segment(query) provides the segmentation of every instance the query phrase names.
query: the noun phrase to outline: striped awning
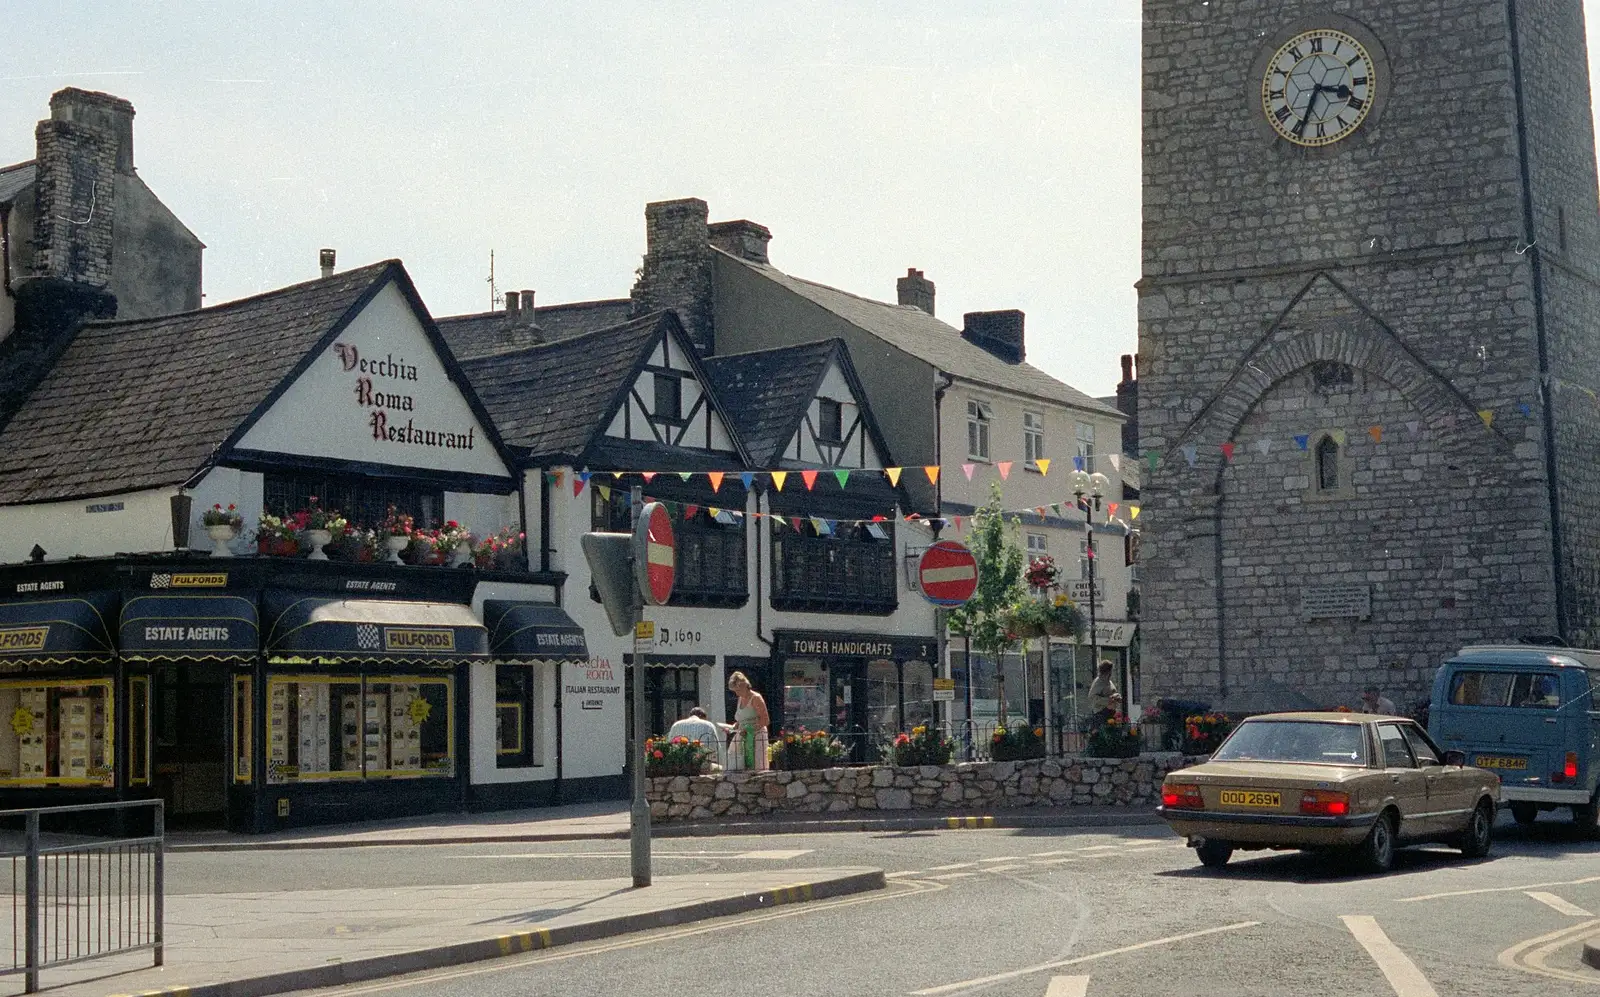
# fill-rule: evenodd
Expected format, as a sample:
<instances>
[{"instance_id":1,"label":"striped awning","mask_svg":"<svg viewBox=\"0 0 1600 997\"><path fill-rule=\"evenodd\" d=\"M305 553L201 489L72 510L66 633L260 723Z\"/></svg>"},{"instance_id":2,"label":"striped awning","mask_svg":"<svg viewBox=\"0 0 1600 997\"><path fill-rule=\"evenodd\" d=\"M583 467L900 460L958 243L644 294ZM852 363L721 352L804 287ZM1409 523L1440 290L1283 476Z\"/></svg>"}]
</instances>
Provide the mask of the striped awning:
<instances>
[{"instance_id":1,"label":"striped awning","mask_svg":"<svg viewBox=\"0 0 1600 997\"><path fill-rule=\"evenodd\" d=\"M0 602L0 670L91 664L109 665L116 657L111 627L116 615L118 593L96 592L77 596Z\"/></svg>"},{"instance_id":2,"label":"striped awning","mask_svg":"<svg viewBox=\"0 0 1600 997\"><path fill-rule=\"evenodd\" d=\"M269 661L300 663L334 663L342 661L375 661L421 664L487 659L489 647L486 630L468 606L452 603L365 599L347 599L297 593L269 593L263 599L264 616L270 620L264 642Z\"/></svg>"},{"instance_id":3,"label":"striped awning","mask_svg":"<svg viewBox=\"0 0 1600 997\"><path fill-rule=\"evenodd\" d=\"M149 594L130 597L122 606L119 630L119 647L124 659L132 661L185 660L244 662L252 661L261 649L257 606L254 599L239 595L195 595Z\"/></svg>"}]
</instances>

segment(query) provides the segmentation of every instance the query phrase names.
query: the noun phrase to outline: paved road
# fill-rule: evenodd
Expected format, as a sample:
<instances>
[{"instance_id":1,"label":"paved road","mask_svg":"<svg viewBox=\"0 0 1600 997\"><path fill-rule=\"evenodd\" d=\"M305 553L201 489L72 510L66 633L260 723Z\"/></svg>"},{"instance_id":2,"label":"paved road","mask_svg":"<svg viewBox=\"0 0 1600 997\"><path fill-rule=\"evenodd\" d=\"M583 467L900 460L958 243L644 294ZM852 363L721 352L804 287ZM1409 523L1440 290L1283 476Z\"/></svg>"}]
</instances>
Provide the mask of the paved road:
<instances>
[{"instance_id":1,"label":"paved road","mask_svg":"<svg viewBox=\"0 0 1600 997\"><path fill-rule=\"evenodd\" d=\"M843 834L658 842L658 869L736 869L758 863L794 867L866 863L891 870L892 886L882 893L793 907L486 964L322 992L423 997L732 993L747 997L770 994L1078 997L1189 995L1542 995L1600 988L1600 975L1578 962L1581 939L1600 932L1600 844L1579 840L1560 822L1525 830L1503 826L1492 859L1467 863L1445 848L1405 851L1392 875L1355 877L1335 863L1296 854L1248 853L1220 874L1201 870L1190 853L1160 828L1083 831L954 831L895 834ZM254 876L284 863L310 876L443 875L452 868L467 876L613 874L626 860L615 842L553 846L363 849L358 854L248 853ZM179 882L200 883L208 873L200 856L180 856L174 863ZM240 853L210 860L236 863L232 889L238 889ZM356 865L344 871L316 868L323 860Z\"/></svg>"}]
</instances>

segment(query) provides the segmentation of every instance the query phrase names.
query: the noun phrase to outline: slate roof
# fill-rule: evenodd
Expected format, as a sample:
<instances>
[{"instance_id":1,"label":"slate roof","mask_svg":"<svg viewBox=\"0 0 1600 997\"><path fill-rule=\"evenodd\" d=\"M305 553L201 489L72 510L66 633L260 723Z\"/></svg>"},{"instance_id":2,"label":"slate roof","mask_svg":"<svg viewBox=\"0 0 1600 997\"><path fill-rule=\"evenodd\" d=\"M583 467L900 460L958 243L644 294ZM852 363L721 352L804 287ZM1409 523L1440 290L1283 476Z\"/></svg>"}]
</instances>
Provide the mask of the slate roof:
<instances>
[{"instance_id":1,"label":"slate roof","mask_svg":"<svg viewBox=\"0 0 1600 997\"><path fill-rule=\"evenodd\" d=\"M28 161L0 168L0 206L12 203L19 194L34 182L36 174L36 161Z\"/></svg>"},{"instance_id":2,"label":"slate roof","mask_svg":"<svg viewBox=\"0 0 1600 997\"><path fill-rule=\"evenodd\" d=\"M630 317L632 302L628 299L607 299L534 308L534 322L530 325L522 314L516 317L503 310L437 318L436 322L456 357L463 360L523 349L529 346L568 339L625 323Z\"/></svg>"},{"instance_id":3,"label":"slate roof","mask_svg":"<svg viewBox=\"0 0 1600 997\"><path fill-rule=\"evenodd\" d=\"M802 345L707 358L702 362L718 395L736 423L735 428L757 466L776 466L779 454L793 437L829 365L844 343L836 338Z\"/></svg>"},{"instance_id":4,"label":"slate roof","mask_svg":"<svg viewBox=\"0 0 1600 997\"><path fill-rule=\"evenodd\" d=\"M11 504L87 497L181 484L189 479L311 351L321 338L392 276L406 281L401 263L392 260L204 309L141 320L87 323L0 434L0 503Z\"/></svg>"},{"instance_id":5,"label":"slate roof","mask_svg":"<svg viewBox=\"0 0 1600 997\"><path fill-rule=\"evenodd\" d=\"M553 343L462 361L463 368L507 445L536 457L579 457L602 431L623 389L629 385L646 349L675 318L659 311L619 325Z\"/></svg>"},{"instance_id":6,"label":"slate roof","mask_svg":"<svg viewBox=\"0 0 1600 997\"><path fill-rule=\"evenodd\" d=\"M792 276L769 265L758 264L714 248L719 255L719 264L729 263L746 267L912 356L919 357L943 371L969 381L1065 404L1081 410L1123 418L1121 413L1031 365L1007 363L962 338L959 330L917 308L877 301Z\"/></svg>"}]
</instances>

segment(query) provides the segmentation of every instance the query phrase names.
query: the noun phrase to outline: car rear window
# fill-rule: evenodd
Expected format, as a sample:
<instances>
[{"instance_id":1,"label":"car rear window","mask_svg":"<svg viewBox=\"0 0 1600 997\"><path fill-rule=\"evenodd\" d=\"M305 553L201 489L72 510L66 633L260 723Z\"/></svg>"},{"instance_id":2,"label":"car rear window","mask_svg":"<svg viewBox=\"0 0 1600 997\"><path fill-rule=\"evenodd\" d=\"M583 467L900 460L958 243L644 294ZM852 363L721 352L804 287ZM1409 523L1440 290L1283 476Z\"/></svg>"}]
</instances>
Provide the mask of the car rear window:
<instances>
[{"instance_id":1,"label":"car rear window","mask_svg":"<svg viewBox=\"0 0 1600 997\"><path fill-rule=\"evenodd\" d=\"M1559 680L1557 674L1540 672L1482 671L1459 671L1451 679L1449 701L1452 705L1471 706L1553 709L1560 705Z\"/></svg>"},{"instance_id":2,"label":"car rear window","mask_svg":"<svg viewBox=\"0 0 1600 997\"><path fill-rule=\"evenodd\" d=\"M1218 761L1274 761L1345 765L1365 765L1367 756L1363 727L1358 724L1305 721L1247 721L1241 724L1212 757Z\"/></svg>"}]
</instances>

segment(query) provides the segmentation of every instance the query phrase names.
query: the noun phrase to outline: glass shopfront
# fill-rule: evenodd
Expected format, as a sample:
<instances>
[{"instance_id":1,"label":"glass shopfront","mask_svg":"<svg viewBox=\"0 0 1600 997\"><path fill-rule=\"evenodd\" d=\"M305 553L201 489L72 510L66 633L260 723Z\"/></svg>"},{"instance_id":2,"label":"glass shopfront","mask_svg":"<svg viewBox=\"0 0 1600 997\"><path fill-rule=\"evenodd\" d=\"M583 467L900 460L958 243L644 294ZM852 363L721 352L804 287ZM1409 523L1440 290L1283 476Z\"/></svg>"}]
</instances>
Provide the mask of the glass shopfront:
<instances>
[{"instance_id":1,"label":"glass shopfront","mask_svg":"<svg viewBox=\"0 0 1600 997\"><path fill-rule=\"evenodd\" d=\"M110 788L116 786L113 678L79 680L67 679L44 680L24 679L0 681L0 716L7 718L0 730L0 786L69 786Z\"/></svg>"},{"instance_id":2,"label":"glass shopfront","mask_svg":"<svg viewBox=\"0 0 1600 997\"><path fill-rule=\"evenodd\" d=\"M269 674L267 681L267 756L266 779L268 784L376 779L450 777L456 775L453 676Z\"/></svg>"},{"instance_id":3,"label":"glass shopfront","mask_svg":"<svg viewBox=\"0 0 1600 997\"><path fill-rule=\"evenodd\" d=\"M768 700L774 723L781 731L825 730L844 743L849 759L861 762L878 760L898 733L933 719L932 684L936 645L931 638L861 634L778 631L775 656L782 680Z\"/></svg>"}]
</instances>

